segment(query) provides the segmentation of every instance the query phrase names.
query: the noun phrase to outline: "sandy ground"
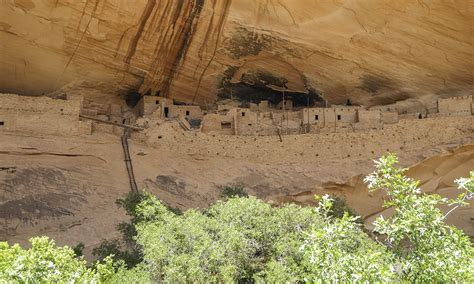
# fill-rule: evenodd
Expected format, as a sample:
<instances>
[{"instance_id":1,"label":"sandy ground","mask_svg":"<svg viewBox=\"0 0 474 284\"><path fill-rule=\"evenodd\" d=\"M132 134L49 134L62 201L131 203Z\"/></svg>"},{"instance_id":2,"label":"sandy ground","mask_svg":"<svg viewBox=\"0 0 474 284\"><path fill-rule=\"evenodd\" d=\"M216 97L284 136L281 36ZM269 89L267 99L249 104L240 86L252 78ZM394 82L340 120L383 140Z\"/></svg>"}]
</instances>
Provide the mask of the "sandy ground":
<instances>
[{"instance_id":1,"label":"sandy ground","mask_svg":"<svg viewBox=\"0 0 474 284\"><path fill-rule=\"evenodd\" d=\"M389 150L398 153L403 166L413 166L408 175L421 180L424 191L453 196L457 192L453 185L454 178L468 175L469 170L474 168L474 117L410 122L367 133L337 133L333 134L284 136L281 143L277 137L256 137L216 136L184 131L172 123L164 123L135 136L129 143L138 186L155 194L170 205L184 209L191 207L203 208L218 198L219 193L216 186L236 182L243 183L251 194L276 202L294 202L310 206L313 194L332 193L343 197L351 207L369 222L383 211L381 207L384 196L380 193L368 193L361 178L372 170L372 160ZM86 246L86 255L103 240L118 237L115 226L128 218L115 204L115 200L124 196L129 190L128 179L123 160L123 155L119 136L96 133L92 136L70 137L43 136L39 137L2 132L0 139L0 239L23 244L33 235L48 235L61 244L75 245L82 241ZM473 220L474 210L472 205L452 213L448 221L474 236Z\"/></svg>"}]
</instances>

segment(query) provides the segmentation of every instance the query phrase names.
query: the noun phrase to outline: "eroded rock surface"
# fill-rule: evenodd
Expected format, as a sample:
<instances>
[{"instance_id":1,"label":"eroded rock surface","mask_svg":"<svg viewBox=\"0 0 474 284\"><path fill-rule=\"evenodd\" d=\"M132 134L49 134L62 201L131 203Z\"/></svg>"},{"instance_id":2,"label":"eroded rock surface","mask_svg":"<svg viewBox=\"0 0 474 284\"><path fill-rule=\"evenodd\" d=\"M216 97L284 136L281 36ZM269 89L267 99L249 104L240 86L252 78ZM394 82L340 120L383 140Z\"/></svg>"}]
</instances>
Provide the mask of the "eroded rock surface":
<instances>
[{"instance_id":1,"label":"eroded rock surface","mask_svg":"<svg viewBox=\"0 0 474 284\"><path fill-rule=\"evenodd\" d=\"M410 176L421 180L422 189L450 197L458 193L453 184L455 178L467 176L474 165L474 116L409 120L382 130L356 133L334 133L315 135L284 135L280 143L278 136L236 136L214 135L185 131L176 123L165 123L141 134L135 132L129 141L135 176L139 188L149 191L168 204L183 210L190 208L205 208L219 198L218 186L233 183L243 183L250 194L275 203L293 202L312 206L314 194L332 193L344 198L349 206L368 221L382 211L383 194L379 193L368 193L362 178L373 170L373 161L388 151L397 153L404 167L415 165L409 172ZM117 207L115 201L125 196L130 189L120 137L98 132L91 135L70 137L1 132L0 140L0 239L25 244L31 236L48 235L60 244L75 245L82 241L86 246L86 255L103 240L120 237L115 225L128 219L123 210ZM473 204L454 212L448 221L465 230L468 235L474 235L471 217Z\"/></svg>"},{"instance_id":2,"label":"eroded rock surface","mask_svg":"<svg viewBox=\"0 0 474 284\"><path fill-rule=\"evenodd\" d=\"M231 0L215 1L205 0L175 1L139 0L135 1L115 0L11 0L0 3L0 91L27 94L48 94L68 84L80 88L81 92L111 100L132 90L172 97L180 101L203 104L229 94L232 85L237 97L251 96L260 90L279 89L285 81L288 91L296 93L314 93L333 103L343 103L349 98L355 103L370 105L391 103L410 98L418 99L426 95L449 96L472 92L474 63L473 59L472 10L469 1L405 1L373 0L355 1Z\"/></svg>"}]
</instances>

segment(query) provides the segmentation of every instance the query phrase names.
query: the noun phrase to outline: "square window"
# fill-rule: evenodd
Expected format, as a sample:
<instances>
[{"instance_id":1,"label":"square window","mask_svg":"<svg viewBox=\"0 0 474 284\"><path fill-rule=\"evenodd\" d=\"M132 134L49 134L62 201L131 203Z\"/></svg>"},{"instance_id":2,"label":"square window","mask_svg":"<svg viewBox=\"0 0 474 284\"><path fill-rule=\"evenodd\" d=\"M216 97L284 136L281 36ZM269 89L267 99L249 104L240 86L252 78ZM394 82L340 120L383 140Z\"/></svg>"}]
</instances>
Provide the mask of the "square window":
<instances>
[{"instance_id":1,"label":"square window","mask_svg":"<svg viewBox=\"0 0 474 284\"><path fill-rule=\"evenodd\" d=\"M0 126L4 126L4 121L0 121Z\"/></svg>"}]
</instances>

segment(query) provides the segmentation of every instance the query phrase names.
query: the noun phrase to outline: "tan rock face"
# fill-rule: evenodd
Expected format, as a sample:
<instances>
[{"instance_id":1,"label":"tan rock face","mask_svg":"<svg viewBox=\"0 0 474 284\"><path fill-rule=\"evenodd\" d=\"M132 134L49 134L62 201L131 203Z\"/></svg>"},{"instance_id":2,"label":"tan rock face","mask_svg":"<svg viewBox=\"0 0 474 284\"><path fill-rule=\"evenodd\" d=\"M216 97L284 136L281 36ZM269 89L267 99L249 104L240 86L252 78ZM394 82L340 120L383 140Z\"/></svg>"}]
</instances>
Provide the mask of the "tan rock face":
<instances>
[{"instance_id":1,"label":"tan rock face","mask_svg":"<svg viewBox=\"0 0 474 284\"><path fill-rule=\"evenodd\" d=\"M9 0L0 2L0 91L27 94L46 94L72 83L98 91L106 97L113 97L135 89L142 93L156 93L182 101L204 104L229 95L231 88L235 96L251 99L266 92L271 97L285 85L289 92L312 94L312 99L317 100L321 97L333 103L345 102L348 97L353 102L369 105L384 104L410 98L419 98L425 95L453 95L471 93L474 82L474 53L472 29L472 10L468 0L438 1L341 0L337 1L287 0L193 0L185 1L163 0Z\"/></svg>"}]
</instances>

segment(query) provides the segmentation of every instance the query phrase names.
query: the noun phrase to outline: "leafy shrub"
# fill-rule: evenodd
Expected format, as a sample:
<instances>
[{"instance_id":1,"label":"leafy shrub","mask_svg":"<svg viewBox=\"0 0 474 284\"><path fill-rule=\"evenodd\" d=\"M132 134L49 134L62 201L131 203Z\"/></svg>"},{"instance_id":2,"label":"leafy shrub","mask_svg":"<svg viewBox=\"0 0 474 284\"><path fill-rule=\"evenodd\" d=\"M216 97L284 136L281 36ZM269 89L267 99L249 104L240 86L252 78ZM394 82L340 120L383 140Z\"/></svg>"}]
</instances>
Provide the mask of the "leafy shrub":
<instances>
[{"instance_id":1,"label":"leafy shrub","mask_svg":"<svg viewBox=\"0 0 474 284\"><path fill-rule=\"evenodd\" d=\"M265 273L268 261L278 262L283 261L288 264L289 274L298 274L299 264L303 256L300 247L304 240L304 230L322 223L318 215L312 208L304 208L294 205L287 205L280 208L273 208L268 204L253 197L247 198L232 198L225 202L218 202L212 206L204 213L192 209L187 211L181 217L168 211L159 201L153 197L145 203L140 205L141 219L148 220L137 225L138 235L138 242L143 246L145 263L150 264L149 271L157 272L155 278L168 282L227 282L252 280L259 271Z\"/></svg>"},{"instance_id":2,"label":"leafy shrub","mask_svg":"<svg viewBox=\"0 0 474 284\"><path fill-rule=\"evenodd\" d=\"M387 220L380 218L374 224L380 239L375 241L365 234L358 217L346 212L341 215L344 207L339 201L338 209L334 207L334 200L325 195L317 209L303 208L293 205L273 208L268 204L254 198L230 198L226 201L219 201L204 212L189 210L181 216L173 214L153 196L138 205L137 210L141 222L137 225L138 241L144 248L144 260L153 279L168 282L180 281L191 282L250 282L254 281L271 282L318 282L323 279L331 282L444 281L468 281L473 279L473 251L468 239L460 230L444 224L445 215L435 206L442 204L462 206L472 195L472 180L458 179L459 187L467 191L455 200L447 200L435 195L421 195L416 182L403 175L403 169L395 168L396 156L390 155L377 160L375 172L366 178L371 190L385 189L389 198L384 207L394 207L395 215Z\"/></svg>"},{"instance_id":3,"label":"leafy shrub","mask_svg":"<svg viewBox=\"0 0 474 284\"><path fill-rule=\"evenodd\" d=\"M76 245L76 246L72 248L77 257L83 256L83 250L85 247L84 243L80 242L80 243Z\"/></svg>"},{"instance_id":4,"label":"leafy shrub","mask_svg":"<svg viewBox=\"0 0 474 284\"><path fill-rule=\"evenodd\" d=\"M117 230L122 233L122 241L116 239L108 240L103 240L99 246L93 249L92 254L99 260L101 260L108 256L112 256L115 261L123 261L128 268L132 268L141 262L143 258L141 245L137 244L135 238L137 234L135 224L143 221L137 211L138 206L143 202L151 198L151 194L141 191L139 192L129 192L124 199L117 199L116 204L124 209L131 218L130 222L122 222L117 225ZM165 205L168 210L178 215L182 214L180 210L167 205Z\"/></svg>"},{"instance_id":5,"label":"leafy shrub","mask_svg":"<svg viewBox=\"0 0 474 284\"><path fill-rule=\"evenodd\" d=\"M360 217L352 216L346 211L341 218L334 216L333 205L335 201L327 195L321 198L319 207L317 209L325 221L325 226L318 228L313 228L308 237L303 247L305 251L305 262L311 272L304 277L311 282L318 282L322 279L331 282L353 282L357 281L366 282L385 282L394 281L397 277L394 270L392 253L382 246L373 241L362 231L360 222L357 221Z\"/></svg>"},{"instance_id":6,"label":"leafy shrub","mask_svg":"<svg viewBox=\"0 0 474 284\"><path fill-rule=\"evenodd\" d=\"M374 223L374 231L384 236L386 246L392 250L396 257L396 265L400 266L401 271L400 276L403 280L417 282L462 282L474 279L473 273L474 269L474 251L469 239L462 231L452 226L448 226L444 223L446 215L437 207L442 204L461 206L466 204L466 200L473 198L474 178L474 172L470 173L470 179L460 179L456 180L459 189L464 190L456 200L449 200L436 194L423 194L418 186L419 182L404 175L405 169L394 167L398 162L396 155L391 154L381 158L375 163L376 171L364 178L368 184L369 190L384 190L390 199L384 203L384 207L393 207L394 215L387 220L380 216Z\"/></svg>"},{"instance_id":7,"label":"leafy shrub","mask_svg":"<svg viewBox=\"0 0 474 284\"><path fill-rule=\"evenodd\" d=\"M136 244L135 237L137 234L134 223L141 222L136 213L136 209L139 204L148 198L148 194L143 192L129 192L124 199L117 199L116 203L120 208L121 206L132 219L128 222L122 222L117 225L117 230L122 233L122 241L116 239L108 240L103 240L99 246L93 249L92 253L99 261L110 255L116 261L123 261L129 269L133 267L142 261L142 255L140 246Z\"/></svg>"},{"instance_id":8,"label":"leafy shrub","mask_svg":"<svg viewBox=\"0 0 474 284\"><path fill-rule=\"evenodd\" d=\"M323 214L319 211L294 205L275 207L253 197L245 198L231 198L226 201L219 201L203 213L192 209L179 216L170 212L155 198L151 197L145 204L140 205L137 211L142 213L141 219L148 220L137 225L138 239L144 250L144 262L149 264L148 271L158 272L152 278L168 282L184 281L189 282L247 282L251 281L288 282L322 279L330 279L321 271L328 271L338 276L333 280L392 280L395 274L390 269L391 254L383 247L371 241L356 222L357 217L350 217L347 213L340 219L329 216L330 207ZM321 262L322 267L318 268L315 255L325 256L325 262ZM325 235L320 232L333 232ZM358 261L357 267L352 264ZM355 276L355 270L360 274Z\"/></svg>"},{"instance_id":9,"label":"leafy shrub","mask_svg":"<svg viewBox=\"0 0 474 284\"><path fill-rule=\"evenodd\" d=\"M154 283L157 281L153 281L152 273L148 270L148 266L143 263L141 263L136 266L132 268L128 269L120 269L114 274L105 282L110 283L121 283L125 284L130 283Z\"/></svg>"},{"instance_id":10,"label":"leafy shrub","mask_svg":"<svg viewBox=\"0 0 474 284\"><path fill-rule=\"evenodd\" d=\"M450 205L454 209L465 204L474 197L474 172L470 172L470 178L457 179L458 188L463 191L457 199L451 200L435 195L422 194L417 182L404 175L404 169L396 168L397 158L393 155L387 155L376 162L376 171L365 178L370 190L384 190L388 197L385 207L393 207L394 215L387 219L380 217L374 223L377 239L373 240L365 233L358 217L348 212L343 203L328 196L321 197L317 209L292 205L274 206L252 197L232 197L219 201L203 212L192 209L181 215L176 214L167 206L146 192L131 194L119 202L131 217L131 223L124 223L118 227L124 234L125 250L119 240L105 241L92 252L105 260L88 269L82 257L78 258L72 249L65 247L59 248L45 237L31 239L32 249L24 250L17 245L11 246L4 242L0 244L0 281L11 282L110 282L114 283L193 282L268 282L272 283L295 282L461 282L468 283L474 281L474 251L469 239L459 230L444 223L446 216L436 207L441 204ZM114 265L111 257L107 255L113 255L117 261Z\"/></svg>"},{"instance_id":11,"label":"leafy shrub","mask_svg":"<svg viewBox=\"0 0 474 284\"><path fill-rule=\"evenodd\" d=\"M241 197L248 197L248 193L245 190L243 185L241 184L230 184L226 185L217 186L220 191L220 197L226 199L226 198Z\"/></svg>"},{"instance_id":12,"label":"leafy shrub","mask_svg":"<svg viewBox=\"0 0 474 284\"><path fill-rule=\"evenodd\" d=\"M68 247L56 247L55 242L45 237L30 238L31 248L24 250L17 244L10 246L5 242L0 242L0 281L11 283L30 283L41 282L45 283L102 282L106 280L112 276L115 271L111 258L105 258L103 263L97 263L93 268L88 268L85 261L81 258L77 258L75 252Z\"/></svg>"},{"instance_id":13,"label":"leafy shrub","mask_svg":"<svg viewBox=\"0 0 474 284\"><path fill-rule=\"evenodd\" d=\"M351 216L355 217L359 215L353 210L353 209L348 206L344 198L333 195L329 195L329 196L331 200L332 204L330 208L327 213L328 215L336 218L340 218L344 217L345 213L347 213ZM358 223L362 223L361 218L358 218L354 220ZM319 196L316 196L316 201L320 201L321 200Z\"/></svg>"},{"instance_id":14,"label":"leafy shrub","mask_svg":"<svg viewBox=\"0 0 474 284\"><path fill-rule=\"evenodd\" d=\"M110 257L116 262L122 262L129 268L133 267L142 261L142 256L140 250L128 250L123 248L119 240L114 239L112 240L103 240L100 245L92 250L92 254L99 260L103 260Z\"/></svg>"}]
</instances>

